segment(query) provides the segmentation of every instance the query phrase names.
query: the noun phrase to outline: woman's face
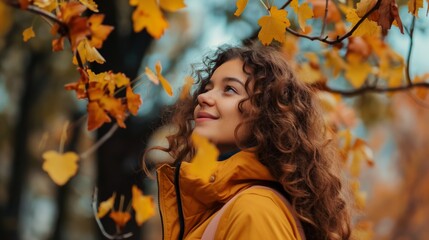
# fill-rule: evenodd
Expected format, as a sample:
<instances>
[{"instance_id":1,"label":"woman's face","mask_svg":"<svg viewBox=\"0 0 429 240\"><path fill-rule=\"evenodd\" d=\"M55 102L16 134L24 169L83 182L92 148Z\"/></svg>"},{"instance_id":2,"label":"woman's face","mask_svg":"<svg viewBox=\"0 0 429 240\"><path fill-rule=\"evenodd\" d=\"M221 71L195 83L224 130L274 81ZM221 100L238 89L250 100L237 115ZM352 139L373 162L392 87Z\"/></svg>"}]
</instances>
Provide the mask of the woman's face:
<instances>
[{"instance_id":1,"label":"woman's face","mask_svg":"<svg viewBox=\"0 0 429 240\"><path fill-rule=\"evenodd\" d=\"M202 93L198 97L198 104L194 111L195 127L193 131L198 134L207 138L218 147L220 152L228 152L236 149L237 145L234 133L237 126L244 120L238 108L239 102L249 96L245 89L245 84L247 80L248 76L243 70L243 62L239 59L233 59L224 63L215 70L209 82ZM245 139L248 132L243 125L237 135L239 140Z\"/></svg>"}]
</instances>

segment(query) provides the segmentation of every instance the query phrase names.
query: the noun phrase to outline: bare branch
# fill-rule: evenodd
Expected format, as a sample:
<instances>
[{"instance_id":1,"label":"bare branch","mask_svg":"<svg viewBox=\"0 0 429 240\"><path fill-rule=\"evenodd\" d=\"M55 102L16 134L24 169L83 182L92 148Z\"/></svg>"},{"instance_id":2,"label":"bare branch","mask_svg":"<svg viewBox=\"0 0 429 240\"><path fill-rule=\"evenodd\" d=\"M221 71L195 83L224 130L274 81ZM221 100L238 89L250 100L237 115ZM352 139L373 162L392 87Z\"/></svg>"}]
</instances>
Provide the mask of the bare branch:
<instances>
[{"instance_id":1,"label":"bare branch","mask_svg":"<svg viewBox=\"0 0 429 240\"><path fill-rule=\"evenodd\" d=\"M410 43L407 57L406 72L406 79L408 84L411 85L412 83L410 73L410 67L411 57L413 45L413 37L415 25L416 18L413 14L413 17L409 33L410 39Z\"/></svg>"},{"instance_id":2,"label":"bare branch","mask_svg":"<svg viewBox=\"0 0 429 240\"><path fill-rule=\"evenodd\" d=\"M328 12L328 8L329 0L325 0L325 9L322 25L321 31L319 37L322 37L324 34L325 29L326 25L326 21Z\"/></svg>"},{"instance_id":3,"label":"bare branch","mask_svg":"<svg viewBox=\"0 0 429 240\"><path fill-rule=\"evenodd\" d=\"M292 1L293 0L289 0L284 4L278 9L285 9Z\"/></svg>"},{"instance_id":4,"label":"bare branch","mask_svg":"<svg viewBox=\"0 0 429 240\"><path fill-rule=\"evenodd\" d=\"M366 92L374 92L378 93L393 92L397 92L404 91L415 88L429 88L429 83L423 82L419 83L414 83L410 85L400 86L399 87L383 88L375 86L367 86L352 90L340 90L331 88L325 85L314 85L314 87L320 90L338 94L348 97L350 97L362 94Z\"/></svg>"},{"instance_id":5,"label":"bare branch","mask_svg":"<svg viewBox=\"0 0 429 240\"><path fill-rule=\"evenodd\" d=\"M101 138L90 148L84 152L85 153L80 154L80 158L82 158L82 159L87 157L93 152L100 147L103 143L109 139L118 128L118 125L116 124L114 124L108 132Z\"/></svg>"}]
</instances>

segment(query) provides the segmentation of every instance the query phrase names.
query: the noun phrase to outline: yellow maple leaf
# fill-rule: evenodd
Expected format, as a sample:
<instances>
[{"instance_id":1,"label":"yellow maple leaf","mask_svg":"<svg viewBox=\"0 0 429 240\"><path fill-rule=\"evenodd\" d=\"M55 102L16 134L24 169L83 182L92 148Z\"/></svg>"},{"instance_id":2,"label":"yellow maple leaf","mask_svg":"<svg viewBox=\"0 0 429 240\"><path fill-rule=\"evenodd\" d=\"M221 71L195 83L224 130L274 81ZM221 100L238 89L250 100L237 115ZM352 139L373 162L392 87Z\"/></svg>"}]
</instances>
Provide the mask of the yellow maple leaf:
<instances>
[{"instance_id":1,"label":"yellow maple leaf","mask_svg":"<svg viewBox=\"0 0 429 240\"><path fill-rule=\"evenodd\" d=\"M27 28L23 31L22 35L23 33L23 41L26 42L30 39L36 36L35 35L35 34L33 30L33 27L32 26Z\"/></svg>"},{"instance_id":2,"label":"yellow maple leaf","mask_svg":"<svg viewBox=\"0 0 429 240\"><path fill-rule=\"evenodd\" d=\"M210 177L213 173L216 168L217 164L217 160L219 155L219 151L214 144L210 143L208 139L197 134L193 133L191 136L194 145L196 149L196 153L190 163L189 168L191 174L200 178L204 181L208 182Z\"/></svg>"},{"instance_id":3,"label":"yellow maple leaf","mask_svg":"<svg viewBox=\"0 0 429 240\"><path fill-rule=\"evenodd\" d=\"M412 14L417 17L418 15L418 13L419 9L423 7L423 0L409 0L408 3L408 12Z\"/></svg>"},{"instance_id":4,"label":"yellow maple leaf","mask_svg":"<svg viewBox=\"0 0 429 240\"><path fill-rule=\"evenodd\" d=\"M159 0L159 4L161 8L167 11L174 12L185 7L186 7L184 0Z\"/></svg>"},{"instance_id":5,"label":"yellow maple leaf","mask_svg":"<svg viewBox=\"0 0 429 240\"><path fill-rule=\"evenodd\" d=\"M331 50L326 52L325 56L326 60L325 65L326 63L327 68L332 69L334 78L335 77L337 77L340 72L341 71L345 69L346 69L347 65L343 58L339 55L339 51L337 49L333 49Z\"/></svg>"},{"instance_id":6,"label":"yellow maple leaf","mask_svg":"<svg viewBox=\"0 0 429 240\"><path fill-rule=\"evenodd\" d=\"M373 8L377 1L378 0L361 0L356 6L356 13L359 18L362 18L367 12Z\"/></svg>"},{"instance_id":7,"label":"yellow maple leaf","mask_svg":"<svg viewBox=\"0 0 429 240\"><path fill-rule=\"evenodd\" d=\"M298 0L292 0L291 4L291 8L293 8L298 17L298 22L301 29L301 30L305 32L306 22L306 21L314 16L313 11L308 4L309 3L304 3L299 6Z\"/></svg>"},{"instance_id":8,"label":"yellow maple leaf","mask_svg":"<svg viewBox=\"0 0 429 240\"><path fill-rule=\"evenodd\" d=\"M88 61L89 62L94 62L94 61L100 64L104 64L105 60L102 55L98 52L98 50L89 43L88 39L84 38L78 45L77 50L78 51L83 64L84 64ZM73 60L73 63L77 64L77 60Z\"/></svg>"},{"instance_id":9,"label":"yellow maple leaf","mask_svg":"<svg viewBox=\"0 0 429 240\"><path fill-rule=\"evenodd\" d=\"M238 17L239 16L241 15L245 8L248 2L248 0L237 0L236 3L237 9L234 14L234 15Z\"/></svg>"},{"instance_id":10,"label":"yellow maple leaf","mask_svg":"<svg viewBox=\"0 0 429 240\"><path fill-rule=\"evenodd\" d=\"M79 0L80 4L81 3L89 9L93 11L94 12L99 12L98 7L98 5L93 1L95 0Z\"/></svg>"},{"instance_id":11,"label":"yellow maple leaf","mask_svg":"<svg viewBox=\"0 0 429 240\"><path fill-rule=\"evenodd\" d=\"M165 19L160 9L155 0L130 0L130 5L134 6L137 5L137 7L132 14L133 26L135 32L139 32L146 28L148 33L154 38L159 39L163 34L165 30L168 26L168 22Z\"/></svg>"},{"instance_id":12,"label":"yellow maple leaf","mask_svg":"<svg viewBox=\"0 0 429 240\"><path fill-rule=\"evenodd\" d=\"M290 26L290 22L287 18L287 11L283 9L278 10L274 5L270 10L270 15L261 17L258 21L258 25L262 27L258 34L258 38L260 39L261 43L265 45L269 45L274 39L280 42L285 42L285 36L286 28Z\"/></svg>"},{"instance_id":13,"label":"yellow maple leaf","mask_svg":"<svg viewBox=\"0 0 429 240\"><path fill-rule=\"evenodd\" d=\"M158 61L155 66L157 77L159 80L162 86L165 91L169 96L173 96L173 92L170 83L164 77L161 73L162 69L162 67L160 61Z\"/></svg>"},{"instance_id":14,"label":"yellow maple leaf","mask_svg":"<svg viewBox=\"0 0 429 240\"><path fill-rule=\"evenodd\" d=\"M115 192L110 198L105 201L101 202L99 208L98 207L97 217L100 218L104 217L113 207L114 205L116 194Z\"/></svg>"},{"instance_id":15,"label":"yellow maple leaf","mask_svg":"<svg viewBox=\"0 0 429 240\"><path fill-rule=\"evenodd\" d=\"M312 84L317 82L323 80L323 75L320 71L319 69L316 69L311 66L308 62L301 64L299 69L297 70L297 74L300 80L307 83Z\"/></svg>"},{"instance_id":16,"label":"yellow maple leaf","mask_svg":"<svg viewBox=\"0 0 429 240\"><path fill-rule=\"evenodd\" d=\"M42 167L44 171L46 171L51 178L56 184L61 186L68 182L71 177L75 175L78 169L77 161L79 160L79 156L73 152L67 152L63 154L52 150L44 152L42 156L45 160Z\"/></svg>"},{"instance_id":17,"label":"yellow maple leaf","mask_svg":"<svg viewBox=\"0 0 429 240\"><path fill-rule=\"evenodd\" d=\"M142 192L137 186L133 185L132 188L132 206L136 213L135 215L135 219L137 223L139 226L149 219L155 215L155 207L154 203L153 198L152 196L144 196Z\"/></svg>"},{"instance_id":18,"label":"yellow maple leaf","mask_svg":"<svg viewBox=\"0 0 429 240\"><path fill-rule=\"evenodd\" d=\"M377 35L381 30L380 26L378 26L376 22L366 19L365 19L353 33L352 36L357 37L357 36L370 35ZM351 23L354 27L361 18L357 15L355 9L347 9L346 20Z\"/></svg>"},{"instance_id":19,"label":"yellow maple leaf","mask_svg":"<svg viewBox=\"0 0 429 240\"><path fill-rule=\"evenodd\" d=\"M366 61L364 61L360 55L353 53L347 55L347 60L348 64L346 68L345 76L348 81L350 82L353 87L358 88L362 86L370 73L372 72L372 68L370 64Z\"/></svg>"}]
</instances>

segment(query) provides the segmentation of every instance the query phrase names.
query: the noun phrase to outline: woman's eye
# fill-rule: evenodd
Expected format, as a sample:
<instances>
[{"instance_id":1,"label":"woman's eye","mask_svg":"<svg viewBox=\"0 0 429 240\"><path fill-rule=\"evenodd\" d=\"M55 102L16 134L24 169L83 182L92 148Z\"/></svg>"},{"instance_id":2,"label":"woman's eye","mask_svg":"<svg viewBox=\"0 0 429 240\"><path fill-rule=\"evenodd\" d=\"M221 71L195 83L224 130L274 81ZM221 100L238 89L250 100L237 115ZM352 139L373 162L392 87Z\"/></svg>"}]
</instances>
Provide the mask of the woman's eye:
<instances>
[{"instance_id":1,"label":"woman's eye","mask_svg":"<svg viewBox=\"0 0 429 240\"><path fill-rule=\"evenodd\" d=\"M234 89L234 88L230 86L226 86L225 88L225 92L236 93L238 92Z\"/></svg>"}]
</instances>

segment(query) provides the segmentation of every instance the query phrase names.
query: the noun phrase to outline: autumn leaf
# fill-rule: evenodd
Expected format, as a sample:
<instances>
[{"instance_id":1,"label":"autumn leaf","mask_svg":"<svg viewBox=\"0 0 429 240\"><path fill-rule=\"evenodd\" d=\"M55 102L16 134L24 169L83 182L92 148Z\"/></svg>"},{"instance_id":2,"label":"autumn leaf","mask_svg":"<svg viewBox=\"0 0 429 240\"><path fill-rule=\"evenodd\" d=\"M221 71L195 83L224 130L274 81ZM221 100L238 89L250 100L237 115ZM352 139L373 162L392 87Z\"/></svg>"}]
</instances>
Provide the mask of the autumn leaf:
<instances>
[{"instance_id":1,"label":"autumn leaf","mask_svg":"<svg viewBox=\"0 0 429 240\"><path fill-rule=\"evenodd\" d=\"M162 69L162 67L160 61L158 61L155 66L156 71L156 75L160 82L162 86L165 91L169 96L173 96L173 92L171 86L167 80L164 77L161 73Z\"/></svg>"},{"instance_id":2,"label":"autumn leaf","mask_svg":"<svg viewBox=\"0 0 429 240\"><path fill-rule=\"evenodd\" d=\"M163 34L165 30L168 26L168 22L165 19L160 9L155 0L130 0L130 5L135 6L137 5L137 7L132 14L133 26L135 32L139 32L146 28L147 32L154 38L159 39Z\"/></svg>"},{"instance_id":3,"label":"autumn leaf","mask_svg":"<svg viewBox=\"0 0 429 240\"><path fill-rule=\"evenodd\" d=\"M103 108L101 108L98 102L89 102L87 106L88 118L88 131L91 131L98 128L104 124L105 123L111 122L111 120L107 113L105 112Z\"/></svg>"},{"instance_id":4,"label":"autumn leaf","mask_svg":"<svg viewBox=\"0 0 429 240\"><path fill-rule=\"evenodd\" d=\"M79 156L73 152L67 152L63 154L52 150L50 151L44 152L42 156L45 160L42 167L44 171L46 171L51 178L56 184L61 186L68 182L70 178L76 174L78 168L77 161L79 160Z\"/></svg>"},{"instance_id":5,"label":"autumn leaf","mask_svg":"<svg viewBox=\"0 0 429 240\"><path fill-rule=\"evenodd\" d=\"M236 3L237 9L234 14L234 15L238 17L239 16L241 15L245 8L248 2L248 0L237 0Z\"/></svg>"},{"instance_id":6,"label":"autumn leaf","mask_svg":"<svg viewBox=\"0 0 429 240\"><path fill-rule=\"evenodd\" d=\"M139 94L135 94L130 86L127 86L126 91L127 106L130 113L134 115L137 115L138 111L139 108L142 103L142 100Z\"/></svg>"},{"instance_id":7,"label":"autumn leaf","mask_svg":"<svg viewBox=\"0 0 429 240\"><path fill-rule=\"evenodd\" d=\"M87 39L86 38L81 41L80 42L77 48L77 52L78 51L83 64L85 64L87 61L92 62L96 61L97 63L102 64L106 61L105 60L102 55L98 52L96 48L92 46L91 45Z\"/></svg>"},{"instance_id":8,"label":"autumn leaf","mask_svg":"<svg viewBox=\"0 0 429 240\"><path fill-rule=\"evenodd\" d=\"M0 1L0 16L2 16L2 20L0 22L0 37L2 37L6 34L8 33L12 26L13 20L13 19L11 15L11 8L7 6L6 5L3 1Z\"/></svg>"},{"instance_id":9,"label":"autumn leaf","mask_svg":"<svg viewBox=\"0 0 429 240\"><path fill-rule=\"evenodd\" d=\"M192 142L196 149L196 153L191 161L189 170L192 175L200 177L204 181L208 182L210 177L215 169L217 165L217 161L219 154L219 152L215 145L211 144L208 139L197 134L193 133L191 136Z\"/></svg>"},{"instance_id":10,"label":"autumn leaf","mask_svg":"<svg viewBox=\"0 0 429 240\"><path fill-rule=\"evenodd\" d=\"M121 128L125 128L126 126L124 122L126 118L126 111L125 107L122 103L121 99L114 98L114 97L105 96L101 98L99 102L101 107L105 110L113 117L116 119L117 123Z\"/></svg>"},{"instance_id":11,"label":"autumn leaf","mask_svg":"<svg viewBox=\"0 0 429 240\"><path fill-rule=\"evenodd\" d=\"M299 6L298 0L292 0L291 4L290 4L292 9L293 8L298 17L298 22L300 27L303 32L305 32L306 22L306 21L314 16L313 11L308 4L309 3L304 3Z\"/></svg>"},{"instance_id":12,"label":"autumn leaf","mask_svg":"<svg viewBox=\"0 0 429 240\"><path fill-rule=\"evenodd\" d=\"M132 206L136 213L135 215L135 219L137 223L139 226L149 219L155 215L155 207L154 203L153 198L152 196L144 196L142 192L137 186L133 185L132 188Z\"/></svg>"},{"instance_id":13,"label":"autumn leaf","mask_svg":"<svg viewBox=\"0 0 429 240\"><path fill-rule=\"evenodd\" d=\"M368 76L372 71L372 67L371 66L367 61L363 60L361 56L355 53L352 53L347 55L347 61L348 63L345 74L346 79L350 82L353 87L358 88L362 86L366 80Z\"/></svg>"},{"instance_id":14,"label":"autumn leaf","mask_svg":"<svg viewBox=\"0 0 429 240\"><path fill-rule=\"evenodd\" d=\"M43 9L49 12L51 12L55 9L57 8L58 4L56 0L34 0L33 4L38 7Z\"/></svg>"},{"instance_id":15,"label":"autumn leaf","mask_svg":"<svg viewBox=\"0 0 429 240\"><path fill-rule=\"evenodd\" d=\"M104 217L113 207L114 205L116 194L115 192L110 198L105 201L101 202L99 208L98 207L97 217L100 218Z\"/></svg>"},{"instance_id":16,"label":"autumn leaf","mask_svg":"<svg viewBox=\"0 0 429 240\"><path fill-rule=\"evenodd\" d=\"M101 48L103 43L114 28L113 26L103 25L102 23L104 19L104 14L94 14L89 17L88 22L88 23L90 27L91 34L91 38L90 42L93 47L97 48Z\"/></svg>"},{"instance_id":17,"label":"autumn leaf","mask_svg":"<svg viewBox=\"0 0 429 240\"><path fill-rule=\"evenodd\" d=\"M80 4L81 3L89 9L94 12L98 12L99 11L98 9L98 5L93 1L95 0L79 0Z\"/></svg>"},{"instance_id":18,"label":"autumn leaf","mask_svg":"<svg viewBox=\"0 0 429 240\"><path fill-rule=\"evenodd\" d=\"M145 73L149 80L153 82L156 85L160 84L159 83L159 79L158 78L152 70L148 67L145 68Z\"/></svg>"},{"instance_id":19,"label":"autumn leaf","mask_svg":"<svg viewBox=\"0 0 429 240\"><path fill-rule=\"evenodd\" d=\"M332 0L328 0L328 6L326 18L326 22L329 23L333 23L341 21L341 16L340 12L333 2ZM308 0L310 1L307 1L313 5L313 14L315 18L325 18L326 0Z\"/></svg>"},{"instance_id":20,"label":"autumn leaf","mask_svg":"<svg viewBox=\"0 0 429 240\"><path fill-rule=\"evenodd\" d=\"M118 227L123 228L131 218L131 217L130 213L126 212L116 211L112 211L109 216L115 223Z\"/></svg>"},{"instance_id":21,"label":"autumn leaf","mask_svg":"<svg viewBox=\"0 0 429 240\"><path fill-rule=\"evenodd\" d=\"M340 72L341 71L345 69L346 69L347 65L343 58L339 55L339 51L336 49L331 49L331 50L326 52L325 56L326 60L325 62L326 66L328 69L332 69L334 78L335 77L337 77Z\"/></svg>"},{"instance_id":22,"label":"autumn leaf","mask_svg":"<svg viewBox=\"0 0 429 240\"><path fill-rule=\"evenodd\" d=\"M33 30L33 29L32 25L31 27L25 29L22 34L23 34L23 41L26 42L30 39L36 36L35 35L35 34Z\"/></svg>"},{"instance_id":23,"label":"autumn leaf","mask_svg":"<svg viewBox=\"0 0 429 240\"><path fill-rule=\"evenodd\" d=\"M65 87L66 90L75 90L78 99L83 99L87 98L86 87L86 85L89 81L88 76L84 70L80 68L78 68L78 70L80 74L80 78L77 82L66 84Z\"/></svg>"},{"instance_id":24,"label":"autumn leaf","mask_svg":"<svg viewBox=\"0 0 429 240\"><path fill-rule=\"evenodd\" d=\"M358 181L353 181L351 184L351 188L352 192L355 202L356 208L361 210L365 209L366 203L366 197L367 199L366 193L360 190L360 185Z\"/></svg>"},{"instance_id":25,"label":"autumn leaf","mask_svg":"<svg viewBox=\"0 0 429 240\"><path fill-rule=\"evenodd\" d=\"M184 100L182 99L186 99L186 97L190 95L190 91L192 86L194 82L194 79L190 76L186 76L185 79L185 83L181 91L181 93L179 99Z\"/></svg>"},{"instance_id":26,"label":"autumn leaf","mask_svg":"<svg viewBox=\"0 0 429 240\"><path fill-rule=\"evenodd\" d=\"M159 4L161 8L167 11L174 12L185 7L186 7L184 0L159 0Z\"/></svg>"},{"instance_id":27,"label":"autumn leaf","mask_svg":"<svg viewBox=\"0 0 429 240\"><path fill-rule=\"evenodd\" d=\"M418 13L419 9L423 7L423 0L408 0L408 12L412 14L417 17L418 15Z\"/></svg>"},{"instance_id":28,"label":"autumn leaf","mask_svg":"<svg viewBox=\"0 0 429 240\"><path fill-rule=\"evenodd\" d=\"M377 22L378 25L381 26L383 35L386 35L388 30L390 29L394 20L395 20L399 29L403 34L403 27L402 22L400 18L398 10L398 6L394 0L381 0L380 6L372 13L369 15L368 19ZM362 17L375 6L377 0L363 0L357 4L356 14L357 12L358 17Z\"/></svg>"},{"instance_id":29,"label":"autumn leaf","mask_svg":"<svg viewBox=\"0 0 429 240\"><path fill-rule=\"evenodd\" d=\"M375 35L379 32L380 28L377 24L376 22L365 19L353 33L352 36L356 36L371 35ZM361 19L357 14L354 9L347 9L347 11L346 18L348 22L352 23L353 26L357 24L357 22Z\"/></svg>"},{"instance_id":30,"label":"autumn leaf","mask_svg":"<svg viewBox=\"0 0 429 240\"><path fill-rule=\"evenodd\" d=\"M274 5L270 10L270 15L261 17L258 21L258 25L262 27L258 34L258 38L260 39L261 43L265 45L269 45L274 39L280 42L285 42L285 36L286 28L290 26L290 22L287 18L287 11L283 9L278 10Z\"/></svg>"}]
</instances>

